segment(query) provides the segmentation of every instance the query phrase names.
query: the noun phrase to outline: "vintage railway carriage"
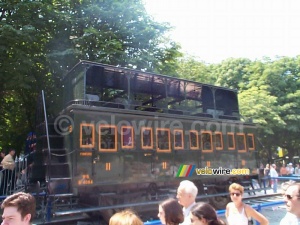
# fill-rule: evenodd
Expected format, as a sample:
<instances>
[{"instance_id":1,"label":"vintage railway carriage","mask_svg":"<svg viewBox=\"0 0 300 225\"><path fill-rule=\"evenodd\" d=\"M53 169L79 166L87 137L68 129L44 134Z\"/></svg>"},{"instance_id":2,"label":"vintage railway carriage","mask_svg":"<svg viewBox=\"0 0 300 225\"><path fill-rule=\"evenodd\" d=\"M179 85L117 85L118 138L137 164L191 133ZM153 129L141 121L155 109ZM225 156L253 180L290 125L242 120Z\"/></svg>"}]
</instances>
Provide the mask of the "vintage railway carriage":
<instances>
[{"instance_id":1,"label":"vintage railway carriage","mask_svg":"<svg viewBox=\"0 0 300 225\"><path fill-rule=\"evenodd\" d=\"M49 195L59 197L70 195L78 197L78 207L92 208L109 216L109 211L100 209L121 208L130 203L136 206L137 211L148 210L150 206L149 202L174 195L179 182L184 179L191 179L198 185L200 195L206 194L225 193L232 179L242 183L250 179L257 167L256 162L255 125L246 121L241 121L239 112L237 92L229 89L156 74L84 61L80 61L65 77L63 81L64 98L62 112L52 121L48 122L48 135L40 135L41 144L38 153L44 157L36 157L38 161L35 166L40 168L46 165L45 173ZM178 173L183 164L194 168L249 168L250 176L234 175L198 175L194 172L189 173ZM224 207L228 200L227 196L210 198L212 202L217 208Z\"/></svg>"}]
</instances>

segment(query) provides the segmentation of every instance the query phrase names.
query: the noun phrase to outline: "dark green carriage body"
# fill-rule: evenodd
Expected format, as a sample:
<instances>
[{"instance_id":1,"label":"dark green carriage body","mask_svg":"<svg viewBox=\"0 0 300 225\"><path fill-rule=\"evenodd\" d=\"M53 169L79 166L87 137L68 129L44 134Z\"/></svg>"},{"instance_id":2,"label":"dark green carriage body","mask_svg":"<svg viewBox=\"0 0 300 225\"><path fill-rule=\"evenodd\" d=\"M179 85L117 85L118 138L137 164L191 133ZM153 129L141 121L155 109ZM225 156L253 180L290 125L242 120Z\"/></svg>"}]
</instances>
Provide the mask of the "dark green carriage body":
<instances>
[{"instance_id":1,"label":"dark green carriage body","mask_svg":"<svg viewBox=\"0 0 300 225\"><path fill-rule=\"evenodd\" d=\"M199 193L203 195L218 192L225 193L232 179L242 182L253 178L257 173L255 134L257 129L254 124L240 120L237 97L237 93L232 90L160 75L83 61L73 68L71 72L65 77L63 86L64 90L63 108L53 125L59 138L63 140L60 147L65 151L64 158L45 158L44 163L48 164L46 174L49 181L49 193L55 194L69 192L77 196L82 207L105 207L121 208L133 202L139 212L145 204L147 210L151 201L175 196L178 183L185 179L193 180L199 188ZM229 169L246 168L250 173L246 175L212 175L208 174L197 175L196 170L204 167ZM61 166L55 166L57 172L49 172L54 168L48 165L51 161L55 160L54 166L62 160ZM181 169L186 167L193 168L189 173ZM227 196L224 196L222 207L227 201Z\"/></svg>"}]
</instances>

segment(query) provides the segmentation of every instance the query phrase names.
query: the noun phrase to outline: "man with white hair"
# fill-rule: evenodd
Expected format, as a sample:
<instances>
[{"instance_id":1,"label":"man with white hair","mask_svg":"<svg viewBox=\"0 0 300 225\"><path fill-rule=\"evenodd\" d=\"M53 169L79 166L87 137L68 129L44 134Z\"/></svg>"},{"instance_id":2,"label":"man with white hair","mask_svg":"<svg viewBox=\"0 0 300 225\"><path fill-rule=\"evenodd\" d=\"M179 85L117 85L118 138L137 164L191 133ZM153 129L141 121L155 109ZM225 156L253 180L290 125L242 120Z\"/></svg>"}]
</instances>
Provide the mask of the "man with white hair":
<instances>
[{"instance_id":1,"label":"man with white hair","mask_svg":"<svg viewBox=\"0 0 300 225\"><path fill-rule=\"evenodd\" d=\"M276 170L276 165L274 164L272 164L270 171L270 175L273 187L273 192L276 193L277 193L277 182L278 182L277 180L278 174Z\"/></svg>"},{"instance_id":2,"label":"man with white hair","mask_svg":"<svg viewBox=\"0 0 300 225\"><path fill-rule=\"evenodd\" d=\"M196 203L195 201L198 193L198 189L193 182L192 182L188 180L184 180L182 181L181 181L177 191L177 195L178 203L183 206L184 221L180 224L183 225L188 225L191 223L190 220L189 214L191 209Z\"/></svg>"}]
</instances>

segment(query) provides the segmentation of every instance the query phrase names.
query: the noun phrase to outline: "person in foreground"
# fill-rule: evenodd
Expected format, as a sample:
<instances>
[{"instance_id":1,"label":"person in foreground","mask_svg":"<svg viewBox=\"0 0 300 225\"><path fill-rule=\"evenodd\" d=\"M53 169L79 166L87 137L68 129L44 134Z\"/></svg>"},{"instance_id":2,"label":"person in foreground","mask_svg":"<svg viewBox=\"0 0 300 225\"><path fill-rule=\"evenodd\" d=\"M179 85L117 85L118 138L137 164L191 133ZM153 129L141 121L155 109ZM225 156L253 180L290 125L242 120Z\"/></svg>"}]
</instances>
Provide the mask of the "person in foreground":
<instances>
[{"instance_id":1,"label":"person in foreground","mask_svg":"<svg viewBox=\"0 0 300 225\"><path fill-rule=\"evenodd\" d=\"M280 225L296 225L300 224L300 183L293 183L288 186L284 194L284 198L286 205L287 213L284 218L280 221Z\"/></svg>"},{"instance_id":2,"label":"person in foreground","mask_svg":"<svg viewBox=\"0 0 300 225\"><path fill-rule=\"evenodd\" d=\"M1 205L1 209L3 209L2 220L2 221L1 225L30 225L33 218L35 216L36 204L35 198L31 195L27 193L21 192L19 192L9 196L3 201Z\"/></svg>"},{"instance_id":3,"label":"person in foreground","mask_svg":"<svg viewBox=\"0 0 300 225\"><path fill-rule=\"evenodd\" d=\"M201 202L200 203L196 203L192 208L189 215L191 223L191 225L225 225L226 223L218 218L215 210L212 206L207 203Z\"/></svg>"},{"instance_id":4,"label":"person in foreground","mask_svg":"<svg viewBox=\"0 0 300 225\"><path fill-rule=\"evenodd\" d=\"M244 187L239 184L235 183L232 183L229 187L229 191L232 202L228 203L226 207L226 211L225 214L227 221L229 225L248 225L249 220L252 218L259 222L262 225L267 225L270 223L269 222L265 216L258 212L250 206L242 202L242 196L244 192Z\"/></svg>"},{"instance_id":5,"label":"person in foreground","mask_svg":"<svg viewBox=\"0 0 300 225\"><path fill-rule=\"evenodd\" d=\"M158 216L162 224L167 225L177 225L183 222L184 220L184 218L182 208L178 201L174 199L168 199L159 204Z\"/></svg>"},{"instance_id":6,"label":"person in foreground","mask_svg":"<svg viewBox=\"0 0 300 225\"><path fill-rule=\"evenodd\" d=\"M198 189L192 181L186 180L182 180L184 181L181 181L177 191L177 195L178 203L183 206L184 222L180 224L183 225L190 225L190 221L189 214L191 209L196 203L195 201L198 193Z\"/></svg>"},{"instance_id":7,"label":"person in foreground","mask_svg":"<svg viewBox=\"0 0 300 225\"><path fill-rule=\"evenodd\" d=\"M131 210L130 209L126 209L124 210L116 213L110 218L109 223L109 225L143 225L143 221Z\"/></svg>"}]
</instances>

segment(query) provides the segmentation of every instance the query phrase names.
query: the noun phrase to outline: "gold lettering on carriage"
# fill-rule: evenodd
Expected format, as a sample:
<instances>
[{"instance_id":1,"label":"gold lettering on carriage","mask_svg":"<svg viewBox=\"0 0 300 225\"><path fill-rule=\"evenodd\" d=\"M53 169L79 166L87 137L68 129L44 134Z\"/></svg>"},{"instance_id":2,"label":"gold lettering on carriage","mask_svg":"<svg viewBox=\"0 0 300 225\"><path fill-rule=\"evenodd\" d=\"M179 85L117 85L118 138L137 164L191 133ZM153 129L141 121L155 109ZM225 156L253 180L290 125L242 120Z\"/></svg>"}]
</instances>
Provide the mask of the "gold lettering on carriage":
<instances>
[{"instance_id":1,"label":"gold lettering on carriage","mask_svg":"<svg viewBox=\"0 0 300 225\"><path fill-rule=\"evenodd\" d=\"M246 168L235 169L219 167L217 168L204 167L206 168L196 168L195 170L197 175L248 175L250 174L250 170Z\"/></svg>"}]
</instances>

